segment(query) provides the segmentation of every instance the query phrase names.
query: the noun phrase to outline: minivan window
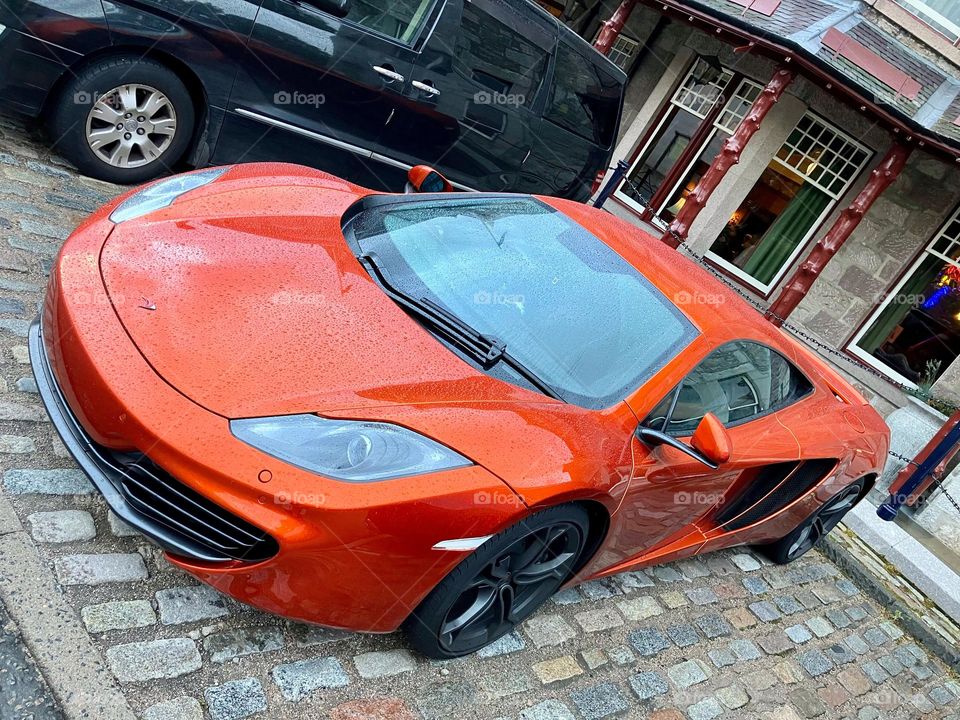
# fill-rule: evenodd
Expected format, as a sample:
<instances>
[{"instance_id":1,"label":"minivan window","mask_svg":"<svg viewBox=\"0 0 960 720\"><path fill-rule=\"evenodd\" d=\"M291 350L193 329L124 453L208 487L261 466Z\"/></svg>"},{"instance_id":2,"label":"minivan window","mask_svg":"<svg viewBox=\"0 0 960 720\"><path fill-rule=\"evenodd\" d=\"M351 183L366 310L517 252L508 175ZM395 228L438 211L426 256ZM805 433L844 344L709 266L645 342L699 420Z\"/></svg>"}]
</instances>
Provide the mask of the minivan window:
<instances>
[{"instance_id":1,"label":"minivan window","mask_svg":"<svg viewBox=\"0 0 960 720\"><path fill-rule=\"evenodd\" d=\"M562 42L558 47L552 86L545 117L549 120L604 147L608 147L612 144L619 111L621 84L567 44Z\"/></svg>"},{"instance_id":2,"label":"minivan window","mask_svg":"<svg viewBox=\"0 0 960 720\"><path fill-rule=\"evenodd\" d=\"M387 3L364 0L352 0L346 19L409 44L415 38L417 31L426 19L435 0L393 0Z\"/></svg>"},{"instance_id":3,"label":"minivan window","mask_svg":"<svg viewBox=\"0 0 960 720\"><path fill-rule=\"evenodd\" d=\"M610 407L645 382L698 334L693 325L654 285L614 250L560 212L535 199L509 196L391 204L367 208L349 223L350 234L362 253L374 253L393 283L411 297L426 299L438 304L483 335L499 339L511 353L565 401L590 408Z\"/></svg>"},{"instance_id":4,"label":"minivan window","mask_svg":"<svg viewBox=\"0 0 960 720\"><path fill-rule=\"evenodd\" d=\"M520 18L513 9L501 0L481 0L481 2L465 2L460 31L457 37L455 54L458 70L466 77L490 89L489 93L479 93L472 100L479 105L492 105L503 110L532 103L542 81L548 61L548 50L539 46L497 18L516 18L518 28Z\"/></svg>"}]
</instances>

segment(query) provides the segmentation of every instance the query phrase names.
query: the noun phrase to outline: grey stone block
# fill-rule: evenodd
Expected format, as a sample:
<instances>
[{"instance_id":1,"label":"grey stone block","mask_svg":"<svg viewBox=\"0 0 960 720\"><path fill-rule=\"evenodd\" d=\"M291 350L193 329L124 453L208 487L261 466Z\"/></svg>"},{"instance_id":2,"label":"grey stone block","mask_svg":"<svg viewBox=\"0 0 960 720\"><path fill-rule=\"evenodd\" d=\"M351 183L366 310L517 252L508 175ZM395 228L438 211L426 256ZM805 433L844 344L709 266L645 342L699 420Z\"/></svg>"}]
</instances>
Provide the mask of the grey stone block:
<instances>
[{"instance_id":1,"label":"grey stone block","mask_svg":"<svg viewBox=\"0 0 960 720\"><path fill-rule=\"evenodd\" d=\"M265 711L267 707L267 698L260 681L252 677L228 682L218 686L209 687L203 692L212 720L240 720Z\"/></svg>"},{"instance_id":2,"label":"grey stone block","mask_svg":"<svg viewBox=\"0 0 960 720\"><path fill-rule=\"evenodd\" d=\"M155 595L158 605L161 623L165 625L183 624L222 617L230 614L225 597L212 588L206 585L191 586L172 588L159 591Z\"/></svg>"},{"instance_id":3,"label":"grey stone block","mask_svg":"<svg viewBox=\"0 0 960 720\"><path fill-rule=\"evenodd\" d=\"M109 665L114 674L122 682L141 682L159 679L169 679L192 673L201 668L202 660L194 642L186 638L175 638L131 643L107 648L106 657Z\"/></svg>"},{"instance_id":4,"label":"grey stone block","mask_svg":"<svg viewBox=\"0 0 960 720\"><path fill-rule=\"evenodd\" d=\"M271 671L272 678L286 700L294 702L301 700L317 690L339 688L348 685L350 681L340 662L335 657L327 657L304 660L276 666Z\"/></svg>"}]
</instances>

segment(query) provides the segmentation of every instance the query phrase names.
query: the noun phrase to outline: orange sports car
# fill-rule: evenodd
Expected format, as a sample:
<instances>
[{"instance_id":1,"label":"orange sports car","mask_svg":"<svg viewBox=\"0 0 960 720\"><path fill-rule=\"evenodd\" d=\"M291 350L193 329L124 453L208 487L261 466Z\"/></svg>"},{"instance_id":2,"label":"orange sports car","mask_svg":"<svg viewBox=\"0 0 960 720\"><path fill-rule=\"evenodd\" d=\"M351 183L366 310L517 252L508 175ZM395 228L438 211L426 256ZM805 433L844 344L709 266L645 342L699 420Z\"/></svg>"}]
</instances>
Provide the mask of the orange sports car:
<instances>
[{"instance_id":1,"label":"orange sports car","mask_svg":"<svg viewBox=\"0 0 960 720\"><path fill-rule=\"evenodd\" d=\"M431 657L454 657L474 651L513 629L562 586L734 545L755 544L776 562L790 562L811 548L872 487L888 449L888 429L870 405L839 375L770 324L709 274L650 236L596 208L547 197L473 193L380 194L312 169L279 163L216 168L168 178L129 193L94 214L67 240L53 269L43 312L30 334L30 354L42 398L66 445L116 514L165 549L171 562L237 599L276 614L339 628L387 633L405 625L413 646Z\"/></svg>"}]
</instances>

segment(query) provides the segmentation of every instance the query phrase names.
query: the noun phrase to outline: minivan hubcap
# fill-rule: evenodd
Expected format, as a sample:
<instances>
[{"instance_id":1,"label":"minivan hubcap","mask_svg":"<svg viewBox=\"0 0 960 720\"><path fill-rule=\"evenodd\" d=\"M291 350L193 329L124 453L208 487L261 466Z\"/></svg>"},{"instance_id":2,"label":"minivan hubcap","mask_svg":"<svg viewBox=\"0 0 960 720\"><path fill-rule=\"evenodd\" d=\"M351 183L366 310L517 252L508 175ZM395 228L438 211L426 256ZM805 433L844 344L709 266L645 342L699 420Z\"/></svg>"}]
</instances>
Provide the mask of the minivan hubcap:
<instances>
[{"instance_id":1,"label":"minivan hubcap","mask_svg":"<svg viewBox=\"0 0 960 720\"><path fill-rule=\"evenodd\" d=\"M155 88L140 84L126 84L115 88L97 98L88 115L86 126L86 137L89 147L100 160L114 167L123 168L136 168L156 161L169 147L175 138L177 130L177 117L175 108L167 96Z\"/></svg>"}]
</instances>

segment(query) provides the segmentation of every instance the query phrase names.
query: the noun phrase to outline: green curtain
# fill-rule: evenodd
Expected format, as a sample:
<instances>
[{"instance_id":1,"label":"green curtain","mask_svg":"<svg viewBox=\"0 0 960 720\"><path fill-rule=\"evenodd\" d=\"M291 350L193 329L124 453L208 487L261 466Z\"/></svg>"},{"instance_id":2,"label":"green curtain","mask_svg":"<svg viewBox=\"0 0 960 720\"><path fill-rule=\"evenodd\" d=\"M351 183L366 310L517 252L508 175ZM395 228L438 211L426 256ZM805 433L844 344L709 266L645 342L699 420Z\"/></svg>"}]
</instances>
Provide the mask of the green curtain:
<instances>
[{"instance_id":1,"label":"green curtain","mask_svg":"<svg viewBox=\"0 0 960 720\"><path fill-rule=\"evenodd\" d=\"M894 329L901 324L908 313L920 303L908 301L919 299L930 284L942 271L944 264L942 259L929 255L912 274L880 314L869 329L856 344L871 355L884 343Z\"/></svg>"},{"instance_id":2,"label":"green curtain","mask_svg":"<svg viewBox=\"0 0 960 720\"><path fill-rule=\"evenodd\" d=\"M753 253L741 269L764 284L769 284L832 200L829 196L809 183L805 183L784 210L766 232Z\"/></svg>"}]
</instances>

